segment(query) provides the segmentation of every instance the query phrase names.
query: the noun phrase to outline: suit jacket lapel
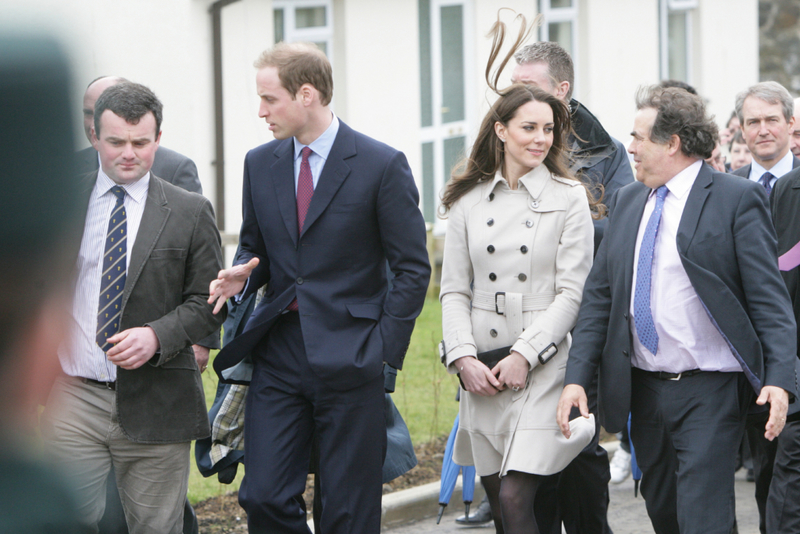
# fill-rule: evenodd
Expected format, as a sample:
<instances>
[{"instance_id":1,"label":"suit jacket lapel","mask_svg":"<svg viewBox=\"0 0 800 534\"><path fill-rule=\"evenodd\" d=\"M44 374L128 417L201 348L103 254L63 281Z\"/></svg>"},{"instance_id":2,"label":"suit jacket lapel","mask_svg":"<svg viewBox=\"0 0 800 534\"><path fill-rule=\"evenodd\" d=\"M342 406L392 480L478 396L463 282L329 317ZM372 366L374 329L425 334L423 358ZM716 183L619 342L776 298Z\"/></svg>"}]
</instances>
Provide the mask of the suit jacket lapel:
<instances>
[{"instance_id":1,"label":"suit jacket lapel","mask_svg":"<svg viewBox=\"0 0 800 534\"><path fill-rule=\"evenodd\" d=\"M628 299L625 310L630 309L630 302L632 283L633 269L633 265L637 258L635 258L635 247L639 229L645 206L650 193L652 190L648 187L642 186L627 206L626 214L620 225L623 234L620 242L626 244L621 253L621 258L624 268L624 282L625 294Z\"/></svg>"},{"instance_id":2,"label":"suit jacket lapel","mask_svg":"<svg viewBox=\"0 0 800 534\"><path fill-rule=\"evenodd\" d=\"M350 168L344 160L356 154L354 131L340 120L338 132L322 171L315 190L304 222L303 234L305 234L326 208L350 172Z\"/></svg>"},{"instance_id":3,"label":"suit jacket lapel","mask_svg":"<svg viewBox=\"0 0 800 534\"><path fill-rule=\"evenodd\" d=\"M696 231L700 216L704 205L709 193L709 188L713 182L711 168L704 163L689 193L679 225L676 239L678 249L681 255L685 255Z\"/></svg>"},{"instance_id":4,"label":"suit jacket lapel","mask_svg":"<svg viewBox=\"0 0 800 534\"><path fill-rule=\"evenodd\" d=\"M297 246L298 238L297 207L294 179L294 160L293 139L289 139L279 145L274 152L276 160L273 164L269 175L274 187L280 212L288 233L291 237L295 246Z\"/></svg>"},{"instance_id":5,"label":"suit jacket lapel","mask_svg":"<svg viewBox=\"0 0 800 534\"><path fill-rule=\"evenodd\" d=\"M131 256L123 296L122 307L123 311L143 268L164 228L171 210L168 206L162 183L151 174L148 193L142 218L134 244L133 249L128 252Z\"/></svg>"}]
</instances>

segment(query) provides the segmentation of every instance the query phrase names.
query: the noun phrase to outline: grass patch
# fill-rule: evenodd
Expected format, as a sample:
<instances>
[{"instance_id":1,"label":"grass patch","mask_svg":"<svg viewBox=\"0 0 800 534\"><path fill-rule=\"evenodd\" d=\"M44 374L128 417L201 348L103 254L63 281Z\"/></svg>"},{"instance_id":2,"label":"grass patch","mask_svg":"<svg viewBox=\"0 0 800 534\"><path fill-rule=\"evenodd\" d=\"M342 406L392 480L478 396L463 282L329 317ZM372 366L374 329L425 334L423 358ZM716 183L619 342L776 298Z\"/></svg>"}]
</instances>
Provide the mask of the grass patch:
<instances>
[{"instance_id":1,"label":"grass patch","mask_svg":"<svg viewBox=\"0 0 800 534\"><path fill-rule=\"evenodd\" d=\"M456 376L448 373L439 361L438 344L442 338L441 321L441 308L437 299L427 299L422 312L416 323L402 371L398 375L393 399L406 422L415 445L430 441L449 432L458 409L458 404L455 399L458 383ZM192 465L189 482L189 499L193 504L211 497L239 489L244 470L241 465L234 483L230 485L220 484L215 476L204 478L197 469L194 460L194 448L193 444L191 461ZM212 404L216 392L217 376L210 370L202 375L208 407ZM212 351L211 362L217 354Z\"/></svg>"}]
</instances>

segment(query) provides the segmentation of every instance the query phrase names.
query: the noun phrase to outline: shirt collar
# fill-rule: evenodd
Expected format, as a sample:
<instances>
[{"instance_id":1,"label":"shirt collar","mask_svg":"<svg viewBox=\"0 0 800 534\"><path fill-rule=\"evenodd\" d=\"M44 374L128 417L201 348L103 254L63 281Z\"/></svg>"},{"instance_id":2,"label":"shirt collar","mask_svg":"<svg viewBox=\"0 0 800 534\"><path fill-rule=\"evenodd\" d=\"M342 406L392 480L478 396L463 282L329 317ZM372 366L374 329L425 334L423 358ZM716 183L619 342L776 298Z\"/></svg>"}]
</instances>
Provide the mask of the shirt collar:
<instances>
[{"instance_id":1,"label":"shirt collar","mask_svg":"<svg viewBox=\"0 0 800 534\"><path fill-rule=\"evenodd\" d=\"M140 203L145 201L149 188L149 183L151 174L149 171L140 179L135 182L127 184L120 185L126 192L128 196L132 198L135 202ZM99 198L109 192L110 189L118 185L106 175L101 166L98 170L98 174L95 189L95 197Z\"/></svg>"},{"instance_id":2,"label":"shirt collar","mask_svg":"<svg viewBox=\"0 0 800 534\"><path fill-rule=\"evenodd\" d=\"M676 197L681 199L688 193L695 181L702 167L703 160L697 160L676 175L665 184L670 192Z\"/></svg>"},{"instance_id":3,"label":"shirt collar","mask_svg":"<svg viewBox=\"0 0 800 534\"><path fill-rule=\"evenodd\" d=\"M326 161L338 132L339 126L338 118L331 111L332 117L331 123L328 127L318 138L308 145L301 144L295 136L294 141L295 160L300 157L302 149L307 146L316 154Z\"/></svg>"},{"instance_id":4,"label":"shirt collar","mask_svg":"<svg viewBox=\"0 0 800 534\"><path fill-rule=\"evenodd\" d=\"M793 160L794 156L792 152L788 151L786 155L774 165L771 169L767 170L753 159L752 162L750 174L751 179L758 180L765 172L769 172L778 179L793 169Z\"/></svg>"}]
</instances>

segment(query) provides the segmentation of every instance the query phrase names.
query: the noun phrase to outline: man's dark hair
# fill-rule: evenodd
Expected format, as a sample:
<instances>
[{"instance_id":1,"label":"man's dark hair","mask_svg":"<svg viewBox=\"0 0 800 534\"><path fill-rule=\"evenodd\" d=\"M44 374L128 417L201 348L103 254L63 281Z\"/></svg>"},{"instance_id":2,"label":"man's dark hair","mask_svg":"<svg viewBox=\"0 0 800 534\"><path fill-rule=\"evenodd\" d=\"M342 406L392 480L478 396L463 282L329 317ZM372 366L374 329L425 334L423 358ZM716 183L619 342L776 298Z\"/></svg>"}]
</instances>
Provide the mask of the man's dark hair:
<instances>
[{"instance_id":1,"label":"man's dark hair","mask_svg":"<svg viewBox=\"0 0 800 534\"><path fill-rule=\"evenodd\" d=\"M682 81L670 79L668 80L664 80L658 85L663 88L670 88L670 87L682 89L694 95L698 95L698 93L694 87Z\"/></svg>"},{"instance_id":2,"label":"man's dark hair","mask_svg":"<svg viewBox=\"0 0 800 534\"><path fill-rule=\"evenodd\" d=\"M569 84L569 88L566 96L567 102L571 97L573 92L574 82L574 69L573 62L568 52L556 42L544 41L539 41L522 48L513 55L519 65L542 62L548 65L548 73L556 86L566 80Z\"/></svg>"},{"instance_id":3,"label":"man's dark hair","mask_svg":"<svg viewBox=\"0 0 800 534\"><path fill-rule=\"evenodd\" d=\"M100 119L104 111L108 110L131 124L136 124L148 113L153 113L156 123L156 137L160 131L160 127L162 120L162 103L150 89L140 84L129 82L123 82L107 88L95 102L94 123L96 135L100 137Z\"/></svg>"},{"instance_id":4,"label":"man's dark hair","mask_svg":"<svg viewBox=\"0 0 800 534\"><path fill-rule=\"evenodd\" d=\"M673 135L677 135L681 142L681 152L687 156L708 159L711 155L718 139L718 129L713 117L707 115L705 105L700 97L678 88L665 88L658 85L640 88L636 97L637 110L652 108L658 111L649 136L651 141L661 144L669 142Z\"/></svg>"}]
</instances>

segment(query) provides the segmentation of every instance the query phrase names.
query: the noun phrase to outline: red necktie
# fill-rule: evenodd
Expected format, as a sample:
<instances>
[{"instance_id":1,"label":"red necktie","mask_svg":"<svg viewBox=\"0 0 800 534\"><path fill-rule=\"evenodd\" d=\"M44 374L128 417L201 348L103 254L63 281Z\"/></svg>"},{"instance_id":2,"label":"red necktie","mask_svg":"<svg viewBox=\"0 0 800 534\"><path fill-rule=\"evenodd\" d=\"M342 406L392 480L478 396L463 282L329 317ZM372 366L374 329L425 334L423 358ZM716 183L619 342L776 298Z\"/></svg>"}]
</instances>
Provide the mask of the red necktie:
<instances>
[{"instance_id":1,"label":"red necktie","mask_svg":"<svg viewBox=\"0 0 800 534\"><path fill-rule=\"evenodd\" d=\"M298 240L302 232L306 215L314 192L313 179L308 158L312 151L309 147L302 148L302 157L298 181L297 194ZM296 297L289 305L287 309L290 311L299 311Z\"/></svg>"},{"instance_id":2,"label":"red necktie","mask_svg":"<svg viewBox=\"0 0 800 534\"><path fill-rule=\"evenodd\" d=\"M313 180L308 158L312 151L309 147L302 148L302 157L298 180L297 197L298 234L302 233L304 222L314 191Z\"/></svg>"}]
</instances>

